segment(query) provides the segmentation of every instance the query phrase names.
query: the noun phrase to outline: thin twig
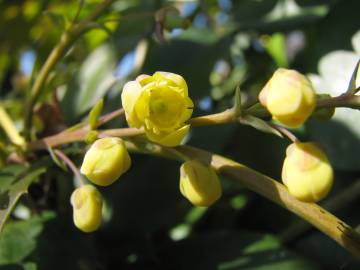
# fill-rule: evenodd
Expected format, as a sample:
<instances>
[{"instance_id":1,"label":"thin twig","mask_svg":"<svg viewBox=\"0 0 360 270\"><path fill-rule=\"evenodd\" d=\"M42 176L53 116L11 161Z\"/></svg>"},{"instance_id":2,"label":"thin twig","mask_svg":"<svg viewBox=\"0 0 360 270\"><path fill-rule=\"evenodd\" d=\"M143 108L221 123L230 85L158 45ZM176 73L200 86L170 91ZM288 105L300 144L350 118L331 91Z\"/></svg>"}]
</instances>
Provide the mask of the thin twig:
<instances>
[{"instance_id":1,"label":"thin twig","mask_svg":"<svg viewBox=\"0 0 360 270\"><path fill-rule=\"evenodd\" d=\"M82 176L79 170L76 166L71 160L71 159L66 156L61 150L57 149L55 149L54 152L60 159L64 161L64 162L71 170L75 176L79 181L82 185L86 184L86 182Z\"/></svg>"},{"instance_id":2,"label":"thin twig","mask_svg":"<svg viewBox=\"0 0 360 270\"><path fill-rule=\"evenodd\" d=\"M74 142L84 141L89 130L88 128L83 128L78 130L60 133L52 136L46 137L42 139L28 143L27 148L29 150L41 150L46 149L49 147L54 147ZM98 136L99 138L104 137L110 136L127 137L137 136L145 133L142 130L134 128L122 128L120 129L116 129L102 130L104 131L99 130Z\"/></svg>"},{"instance_id":3,"label":"thin twig","mask_svg":"<svg viewBox=\"0 0 360 270\"><path fill-rule=\"evenodd\" d=\"M114 119L125 114L125 112L123 108L116 110L105 115L101 117L100 118L97 123L97 127L98 127L108 122L109 122Z\"/></svg>"},{"instance_id":4,"label":"thin twig","mask_svg":"<svg viewBox=\"0 0 360 270\"><path fill-rule=\"evenodd\" d=\"M291 131L284 127L270 122L268 124L272 127L277 130L282 134L288 138L288 139L294 143L298 143L299 141L299 140Z\"/></svg>"},{"instance_id":5,"label":"thin twig","mask_svg":"<svg viewBox=\"0 0 360 270\"><path fill-rule=\"evenodd\" d=\"M84 5L84 0L79 0L79 3L78 8L74 17L72 21L72 25L74 25L77 21L80 15L80 13Z\"/></svg>"}]
</instances>

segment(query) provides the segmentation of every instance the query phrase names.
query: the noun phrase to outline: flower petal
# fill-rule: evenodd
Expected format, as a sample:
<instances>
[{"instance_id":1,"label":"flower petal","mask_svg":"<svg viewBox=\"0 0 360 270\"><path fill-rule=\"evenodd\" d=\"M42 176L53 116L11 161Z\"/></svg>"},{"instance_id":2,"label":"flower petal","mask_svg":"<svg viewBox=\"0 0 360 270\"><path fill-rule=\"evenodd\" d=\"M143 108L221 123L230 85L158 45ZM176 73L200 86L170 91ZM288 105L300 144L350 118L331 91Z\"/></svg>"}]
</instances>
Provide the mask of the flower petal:
<instances>
[{"instance_id":1,"label":"flower petal","mask_svg":"<svg viewBox=\"0 0 360 270\"><path fill-rule=\"evenodd\" d=\"M188 132L190 128L190 125L186 125L178 129L171 133L167 134L157 135L149 131L145 131L147 136L150 140L165 146L170 147L174 147L180 145L181 142Z\"/></svg>"},{"instance_id":2,"label":"flower petal","mask_svg":"<svg viewBox=\"0 0 360 270\"><path fill-rule=\"evenodd\" d=\"M184 97L187 96L188 96L188 88L186 82L183 77L177 74L172 73L168 72L155 72L153 76L155 80L162 81L166 80L175 86L179 87L181 89L181 93Z\"/></svg>"},{"instance_id":3,"label":"flower petal","mask_svg":"<svg viewBox=\"0 0 360 270\"><path fill-rule=\"evenodd\" d=\"M135 112L134 113L135 105L136 103L143 91L143 90L139 82L135 81L131 81L126 83L124 87L121 95L122 101L122 105L125 111L127 121L128 121L129 125L136 127L140 127L142 125L141 124L137 118Z\"/></svg>"}]
</instances>

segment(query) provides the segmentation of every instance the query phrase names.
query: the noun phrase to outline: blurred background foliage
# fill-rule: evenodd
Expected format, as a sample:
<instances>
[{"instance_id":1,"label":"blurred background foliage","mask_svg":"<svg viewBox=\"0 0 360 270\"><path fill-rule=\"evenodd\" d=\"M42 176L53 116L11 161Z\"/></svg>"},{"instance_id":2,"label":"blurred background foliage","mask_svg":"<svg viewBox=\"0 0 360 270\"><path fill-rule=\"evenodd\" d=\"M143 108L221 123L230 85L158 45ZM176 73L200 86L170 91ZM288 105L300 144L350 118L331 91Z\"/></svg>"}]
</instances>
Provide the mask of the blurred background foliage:
<instances>
[{"instance_id":1,"label":"blurred background foliage","mask_svg":"<svg viewBox=\"0 0 360 270\"><path fill-rule=\"evenodd\" d=\"M232 105L235 86L240 85L243 100L247 102L254 100L264 84L277 67L293 68L310 76L318 92L338 95L345 91L353 69L360 56L360 0L200 0L196 1L136 0L116 0L105 14L99 18L97 28L80 37L50 75L36 112L33 131L39 137L53 134L86 118L87 113L100 97L105 97L105 112L119 108L121 90L124 83L142 73L150 74L159 70L177 73L185 77L196 105L195 116L221 111ZM194 208L181 196L178 188L179 164L155 157L133 155L133 165L130 171L111 187L100 189L106 200L103 226L96 233L84 234L74 228L69 197L74 187L73 176L57 167L45 154L31 171L19 165L5 165L8 152L6 135L0 130L0 216L4 216L29 185L29 193L22 197L13 212L0 237L0 269L227 269L360 269L360 264L328 237L303 224L296 216L224 178L222 199L210 208ZM27 91L52 48L58 43L61 34L71 23L79 7L79 1L61 0L0 0L0 93L1 103L20 127ZM314 120L294 132L303 140L317 140L324 146L336 170L336 183L329 197L322 204L353 226L360 224L359 206L360 146L360 112L348 109L338 109L334 118L325 123ZM235 125L193 128L187 139L188 144L204 148L235 159L278 180L287 142L272 135L262 133L250 127ZM154 16L161 8L175 6L190 25L187 29L172 27L161 30ZM79 143L67 148L67 152L78 165L81 161L86 144ZM100 1L85 0L79 18L85 18ZM124 121L117 119L107 127L125 126Z\"/></svg>"}]
</instances>

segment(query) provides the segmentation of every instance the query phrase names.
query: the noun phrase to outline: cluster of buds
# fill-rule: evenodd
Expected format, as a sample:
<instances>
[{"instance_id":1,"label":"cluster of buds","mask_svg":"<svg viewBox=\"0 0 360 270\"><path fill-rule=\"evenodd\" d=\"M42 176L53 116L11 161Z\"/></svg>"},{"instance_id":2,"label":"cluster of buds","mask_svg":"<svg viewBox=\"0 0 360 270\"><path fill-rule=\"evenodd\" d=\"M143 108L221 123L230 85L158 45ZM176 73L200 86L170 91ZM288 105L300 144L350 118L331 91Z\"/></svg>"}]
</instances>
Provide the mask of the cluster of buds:
<instances>
[{"instance_id":1,"label":"cluster of buds","mask_svg":"<svg viewBox=\"0 0 360 270\"><path fill-rule=\"evenodd\" d=\"M131 160L128 152L122 139L119 138L107 137L95 141L86 153L81 167L80 172L85 175L93 183L100 186L107 186L113 183L131 167ZM102 217L102 200L101 195L97 189L91 185L83 185L75 190L71 197L71 203L73 207L73 217L76 227L85 232L91 232L95 230L100 226Z\"/></svg>"},{"instance_id":2,"label":"cluster of buds","mask_svg":"<svg viewBox=\"0 0 360 270\"><path fill-rule=\"evenodd\" d=\"M333 170L325 153L314 143L299 143L292 143L287 149L282 171L282 178L283 182L291 194L300 200L308 202L316 202L325 197L331 188L333 181ZM288 127L295 128L303 124L314 112L316 105L317 97L310 81L302 74L294 70L282 69L278 69L259 94L259 99L262 105L266 107L274 119ZM315 115L321 119L327 120L331 118L334 113L334 109L323 109L317 111Z\"/></svg>"},{"instance_id":3,"label":"cluster of buds","mask_svg":"<svg viewBox=\"0 0 360 270\"><path fill-rule=\"evenodd\" d=\"M144 130L148 139L163 146L172 147L179 145L189 130L190 126L186 121L191 117L194 105L188 94L188 88L184 78L177 74L162 72L157 72L151 76L143 74L125 85L122 94L122 103L129 126ZM288 147L282 170L282 179L291 194L302 201L313 202L320 200L329 192L333 182L333 170L325 154L316 144L295 142ZM297 127L305 122L312 114L316 106L316 96L309 80L303 75L293 70L279 69L274 74L259 95L259 100L268 110L274 119L289 127ZM95 185L107 186L113 183L131 167L131 160L123 140L119 138L108 137L96 140L85 155L80 171ZM180 166L180 181L179 185L181 194L196 206L210 206L220 198L222 193L221 183L217 174L212 167L197 160L188 160ZM93 185L84 185L74 191L70 199L74 210L74 223L81 231L90 232L95 230L101 225L102 202L101 195Z\"/></svg>"}]
</instances>

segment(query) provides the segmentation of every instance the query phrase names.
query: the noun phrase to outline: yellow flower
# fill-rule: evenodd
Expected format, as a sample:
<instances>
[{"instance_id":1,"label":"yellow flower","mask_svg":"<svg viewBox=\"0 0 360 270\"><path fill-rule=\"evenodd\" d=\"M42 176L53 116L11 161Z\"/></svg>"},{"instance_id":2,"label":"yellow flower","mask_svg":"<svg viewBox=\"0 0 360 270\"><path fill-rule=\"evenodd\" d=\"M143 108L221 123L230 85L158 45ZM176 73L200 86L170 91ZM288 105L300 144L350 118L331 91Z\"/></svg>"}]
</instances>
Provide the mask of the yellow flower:
<instances>
[{"instance_id":1,"label":"yellow flower","mask_svg":"<svg viewBox=\"0 0 360 270\"><path fill-rule=\"evenodd\" d=\"M80 170L82 174L86 175L89 180L98 185L103 186L107 186L111 184L130 168L131 164L131 160L123 141L119 138L111 137L107 137L95 141L85 155L82 165Z\"/></svg>"},{"instance_id":2,"label":"yellow flower","mask_svg":"<svg viewBox=\"0 0 360 270\"><path fill-rule=\"evenodd\" d=\"M183 196L187 198L191 203L197 206L209 206L221 197L222 191L220 181L218 176L213 168L205 165L199 161L194 160L184 162L180 169L180 190Z\"/></svg>"},{"instance_id":3,"label":"yellow flower","mask_svg":"<svg viewBox=\"0 0 360 270\"><path fill-rule=\"evenodd\" d=\"M176 74L163 72L156 72L153 76L141 75L134 81L128 82L124 87L122 94L122 105L125 111L127 121L130 126L138 128L144 128L147 136L150 140L166 146L172 147L179 145L189 130L190 125L184 123L192 116L194 104L188 95L188 88L186 83L182 76Z\"/></svg>"},{"instance_id":4,"label":"yellow flower","mask_svg":"<svg viewBox=\"0 0 360 270\"><path fill-rule=\"evenodd\" d=\"M331 188L333 183L333 170L325 153L314 143L308 142L310 143L292 143L287 149L282 171L282 179L291 194L300 200L308 202L316 202L325 197Z\"/></svg>"},{"instance_id":5,"label":"yellow flower","mask_svg":"<svg viewBox=\"0 0 360 270\"><path fill-rule=\"evenodd\" d=\"M312 113L314 111L316 104L316 96L310 81L303 75L297 71L280 68L276 71L260 93L259 98L261 104L267 108L275 120L280 122L289 127L297 127L303 124Z\"/></svg>"},{"instance_id":6,"label":"yellow flower","mask_svg":"<svg viewBox=\"0 0 360 270\"><path fill-rule=\"evenodd\" d=\"M85 185L78 188L72 193L70 200L73 208L73 218L75 226L84 232L92 232L98 229L101 224L102 214L102 200L101 195L97 189L91 185Z\"/></svg>"}]
</instances>

